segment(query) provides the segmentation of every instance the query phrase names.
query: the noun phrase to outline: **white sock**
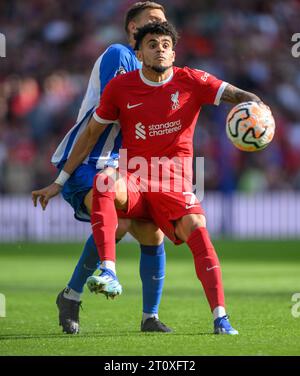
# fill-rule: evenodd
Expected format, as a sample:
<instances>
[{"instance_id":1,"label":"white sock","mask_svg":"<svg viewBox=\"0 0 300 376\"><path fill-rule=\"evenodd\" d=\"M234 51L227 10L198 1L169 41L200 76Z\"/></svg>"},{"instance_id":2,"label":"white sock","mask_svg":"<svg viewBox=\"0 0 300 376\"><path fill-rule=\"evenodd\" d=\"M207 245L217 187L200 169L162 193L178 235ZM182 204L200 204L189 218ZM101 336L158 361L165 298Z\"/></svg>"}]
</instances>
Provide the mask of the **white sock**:
<instances>
[{"instance_id":1,"label":"white sock","mask_svg":"<svg viewBox=\"0 0 300 376\"><path fill-rule=\"evenodd\" d=\"M154 317L158 319L158 314L156 313L144 313L143 311L143 314L142 319L143 323L149 318L150 318Z\"/></svg>"},{"instance_id":2,"label":"white sock","mask_svg":"<svg viewBox=\"0 0 300 376\"><path fill-rule=\"evenodd\" d=\"M102 266L105 268L112 270L116 275L116 268L115 263L114 261L106 260L107 261L103 261L101 265Z\"/></svg>"},{"instance_id":3,"label":"white sock","mask_svg":"<svg viewBox=\"0 0 300 376\"><path fill-rule=\"evenodd\" d=\"M221 306L217 306L213 311L213 314L214 320L220 317L222 317L226 315L226 313L225 308Z\"/></svg>"},{"instance_id":4,"label":"white sock","mask_svg":"<svg viewBox=\"0 0 300 376\"><path fill-rule=\"evenodd\" d=\"M78 302L80 301L81 293L79 293L72 289L67 286L64 291L64 292L63 296L67 299L72 300L74 300Z\"/></svg>"}]
</instances>

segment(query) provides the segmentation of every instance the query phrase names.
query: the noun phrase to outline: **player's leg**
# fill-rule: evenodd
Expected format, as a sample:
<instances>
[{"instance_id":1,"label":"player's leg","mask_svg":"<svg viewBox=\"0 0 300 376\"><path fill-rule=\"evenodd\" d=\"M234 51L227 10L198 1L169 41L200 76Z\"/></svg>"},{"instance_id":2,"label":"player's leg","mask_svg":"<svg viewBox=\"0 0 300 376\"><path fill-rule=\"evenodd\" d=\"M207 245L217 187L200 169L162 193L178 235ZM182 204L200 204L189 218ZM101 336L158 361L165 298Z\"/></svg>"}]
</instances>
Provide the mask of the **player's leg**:
<instances>
[{"instance_id":1,"label":"player's leg","mask_svg":"<svg viewBox=\"0 0 300 376\"><path fill-rule=\"evenodd\" d=\"M69 298L73 300L80 301L80 296L83 291L84 286L88 277L92 275L100 265L100 261L98 253L97 248L94 241L93 235L91 235L86 242L81 256L74 270L74 271L65 291L64 296ZM118 225L116 236L117 241L121 239L128 231L130 227L130 220L126 219L120 219ZM92 188L87 194L84 199L84 204L89 214L91 211L92 203Z\"/></svg>"},{"instance_id":2,"label":"player's leg","mask_svg":"<svg viewBox=\"0 0 300 376\"><path fill-rule=\"evenodd\" d=\"M75 334L79 332L79 312L81 301L81 295L87 279L94 274L100 264L100 260L94 239L92 234L85 243L83 251L71 277L71 278L66 287L59 294L56 301L59 311L59 323L63 326L63 331L69 334ZM120 219L117 234L117 239L121 239L128 230L130 226L130 220L124 219ZM87 213L90 213L92 205L92 190L91 188L84 197L83 202Z\"/></svg>"},{"instance_id":3,"label":"player's leg","mask_svg":"<svg viewBox=\"0 0 300 376\"><path fill-rule=\"evenodd\" d=\"M96 176L94 180L93 197L93 208L91 216L91 220L94 237L100 258L102 260L103 272L97 279L99 287L98 291L112 297L121 293L121 287L115 274L115 262L116 258L115 251L114 235L117 224L117 212L115 208L118 209L119 216L134 218L148 218L148 212L145 201L138 187L134 182L130 182L129 175L125 177L120 176L116 170L109 168ZM95 277L91 277L87 281L89 288L98 288L92 285L95 281ZM127 190L127 181L130 187ZM100 279L103 281L99 284Z\"/></svg>"},{"instance_id":4,"label":"player's leg","mask_svg":"<svg viewBox=\"0 0 300 376\"><path fill-rule=\"evenodd\" d=\"M86 242L81 256L75 268L71 278L64 292L65 297L79 302L81 293L88 277L92 275L100 265L100 261L96 245L94 241L93 235L91 235ZM121 239L128 231L130 226L130 220L126 219L120 219L118 224L118 228L116 233L116 237L117 241ZM85 207L88 214L90 214L92 206L92 198L93 190L91 189L85 196L83 202Z\"/></svg>"},{"instance_id":5,"label":"player's leg","mask_svg":"<svg viewBox=\"0 0 300 376\"><path fill-rule=\"evenodd\" d=\"M118 218L118 226L116 232L116 243L118 243L126 234L130 229L131 225L131 221L130 219L122 218ZM90 215L92 211L93 189L91 189L85 197L84 200L84 205L86 209L89 214ZM97 252L98 260L99 262L99 257L98 252ZM97 247L96 249L95 247L96 251L97 251Z\"/></svg>"},{"instance_id":6,"label":"player's leg","mask_svg":"<svg viewBox=\"0 0 300 376\"><path fill-rule=\"evenodd\" d=\"M111 186L111 189L104 192L102 188L109 182L105 175L99 175L94 181L93 206L92 219L93 231L97 246L100 258L104 260L104 273L97 277L90 277L87 282L89 288L94 282L103 289L98 292L104 292L112 296L116 295L115 288L115 284L110 290L110 282L115 283L113 276L114 271L115 251L112 237L115 227L115 207L124 212L130 213L133 218L143 217L146 211L145 207L145 203L138 189L133 183L127 191L127 180L118 177ZM158 312L158 306L160 301L163 284L165 264L165 254L163 246L163 237L161 232L152 224L142 224L135 223L132 228L133 234L141 244L141 277L143 285L143 307L144 313L141 328L144 331L158 331L167 332L171 330L163 324L155 316ZM108 175L114 174L115 171L111 169L105 172ZM109 274L105 280L100 281L108 270ZM112 281L108 278L111 277Z\"/></svg>"},{"instance_id":7,"label":"player's leg","mask_svg":"<svg viewBox=\"0 0 300 376\"><path fill-rule=\"evenodd\" d=\"M87 278L93 274L97 267L99 262L99 258L93 237L91 237L86 244L82 255L77 265L70 281L64 293L71 301L67 303L66 298L62 297L64 304L61 304L62 311L67 306L72 305L71 311L76 313L75 317L79 315L79 307L72 309L80 299L80 293L82 292L83 286ZM134 231L141 231L142 227L146 227L140 236L140 239L144 239L146 248L148 245L153 246L152 250L154 254L152 258L154 263L156 258L156 264L160 267L162 263L161 260L164 256L161 249L162 238L162 234L157 235L158 229L152 230L148 224L140 226L137 224ZM146 287L147 295L143 294L143 300L146 306L150 307L149 312L156 312L157 307L161 296L161 281L157 281L158 283L151 284L152 289ZM129 228L130 220L126 219L118 219L117 239L121 239L128 230ZM170 330L158 320L149 325L148 321L148 329L156 331L168 331ZM92 203L92 190L90 190L84 198L84 205L88 213L91 213ZM79 328L78 322L74 322L74 320L70 320L70 314L66 315L68 326L77 327ZM144 278L143 285L149 285L149 281ZM156 249L159 248L158 253L155 257ZM155 232L152 237L151 231ZM158 269L157 274L161 273ZM144 259L142 255L140 259ZM157 247L153 247L157 244Z\"/></svg>"},{"instance_id":8,"label":"player's leg","mask_svg":"<svg viewBox=\"0 0 300 376\"><path fill-rule=\"evenodd\" d=\"M202 284L212 312L214 316L215 333L238 334L230 325L225 310L224 294L220 264L206 228L206 223L203 211L198 200L192 192L168 192L156 193L148 192L145 195L151 214L155 222L174 243L178 244L183 241L187 243L192 252L197 276Z\"/></svg>"},{"instance_id":9,"label":"player's leg","mask_svg":"<svg viewBox=\"0 0 300 376\"><path fill-rule=\"evenodd\" d=\"M188 214L176 221L175 228L175 233L178 238L186 242L192 252L197 276L202 284L214 318L214 332L217 334L239 334L236 330L232 328L228 320L225 309L225 304L224 291L221 272L221 266L208 232L206 228L206 221L204 215L198 214Z\"/></svg>"},{"instance_id":10,"label":"player's leg","mask_svg":"<svg viewBox=\"0 0 300 376\"><path fill-rule=\"evenodd\" d=\"M79 312L81 296L86 279L96 271L99 260L98 254L92 235L86 242L81 256L77 264L70 280L66 287L58 294L56 302L59 312L59 321L63 328L63 331L69 334L75 334L79 332ZM91 190L94 177L96 173L96 169L89 165L80 165L74 172L64 187L62 191L63 198L72 206L76 219L83 221L89 221L89 214L85 203L87 197L91 196Z\"/></svg>"},{"instance_id":11,"label":"player's leg","mask_svg":"<svg viewBox=\"0 0 300 376\"><path fill-rule=\"evenodd\" d=\"M92 235L86 242L81 256L77 264L70 280L66 288L59 293L56 301L59 312L59 321L63 328L63 331L70 334L76 334L79 330L79 311L81 295L83 287L86 282L87 278L93 275L99 264L99 255ZM93 179L97 172L95 167L88 165L80 165L74 172L71 177L65 185L62 192L64 199L73 207L76 219L86 221L90 221L90 213L92 205L92 193ZM122 230L124 226L120 224L119 229Z\"/></svg>"},{"instance_id":12,"label":"player's leg","mask_svg":"<svg viewBox=\"0 0 300 376\"><path fill-rule=\"evenodd\" d=\"M113 298L122 293L122 288L116 276L115 262L116 258L116 247L115 245L116 231L118 224L118 219L116 207L125 210L127 205L127 189L125 181L121 178L117 179L115 175L116 170L112 168L108 168L95 176L93 186L93 194L91 218L92 229L99 256L101 260L101 274L98 276L92 276L87 279L87 284L90 291L104 294L108 297Z\"/></svg>"},{"instance_id":13,"label":"player's leg","mask_svg":"<svg viewBox=\"0 0 300 376\"><path fill-rule=\"evenodd\" d=\"M92 275L100 264L99 256L97 250L94 240L93 235L91 235L86 242L83 251L79 260L75 268L71 278L67 286L70 290L70 296L78 294L78 302L80 299L80 295L83 291L84 286L88 277ZM91 208L92 192L92 188L85 196L83 202L87 212L90 213Z\"/></svg>"},{"instance_id":14,"label":"player's leg","mask_svg":"<svg viewBox=\"0 0 300 376\"><path fill-rule=\"evenodd\" d=\"M140 255L140 277L142 282L143 302L143 313L141 325L141 331L170 332L173 331L160 321L158 316L159 306L161 299L165 276L165 270L166 258L164 246L164 236L161 230L151 222L132 220L129 231L134 238L140 243L141 254Z\"/></svg>"},{"instance_id":15,"label":"player's leg","mask_svg":"<svg viewBox=\"0 0 300 376\"><path fill-rule=\"evenodd\" d=\"M104 267L110 268L115 273L116 248L115 245L115 239L118 222L118 218L116 208L126 209L127 205L127 187L125 181L121 178L115 178L116 169L108 168L95 176L93 184L93 196L91 216L91 222L96 245L98 250L98 253Z\"/></svg>"},{"instance_id":16,"label":"player's leg","mask_svg":"<svg viewBox=\"0 0 300 376\"><path fill-rule=\"evenodd\" d=\"M56 301L59 311L59 324L63 327L63 331L69 334L75 334L79 332L79 310L81 302L81 295L83 291L83 287L86 283L86 279L94 273L99 263L99 258L92 234L85 243L83 251L70 280L67 285L59 294Z\"/></svg>"}]
</instances>

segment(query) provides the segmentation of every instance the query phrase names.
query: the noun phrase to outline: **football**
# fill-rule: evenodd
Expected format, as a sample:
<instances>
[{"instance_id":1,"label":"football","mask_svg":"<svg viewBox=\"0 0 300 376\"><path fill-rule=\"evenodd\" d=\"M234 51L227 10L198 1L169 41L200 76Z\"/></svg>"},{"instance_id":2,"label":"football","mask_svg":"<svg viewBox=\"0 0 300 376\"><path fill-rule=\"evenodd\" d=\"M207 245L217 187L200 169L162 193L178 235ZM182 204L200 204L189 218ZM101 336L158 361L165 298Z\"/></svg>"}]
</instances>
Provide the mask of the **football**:
<instances>
[{"instance_id":1,"label":"football","mask_svg":"<svg viewBox=\"0 0 300 376\"><path fill-rule=\"evenodd\" d=\"M267 147L272 140L275 132L275 122L269 107L265 105L250 101L241 103L232 108L227 117L226 122L226 132L228 137L237 148L243 151L252 152L261 150Z\"/></svg>"}]
</instances>

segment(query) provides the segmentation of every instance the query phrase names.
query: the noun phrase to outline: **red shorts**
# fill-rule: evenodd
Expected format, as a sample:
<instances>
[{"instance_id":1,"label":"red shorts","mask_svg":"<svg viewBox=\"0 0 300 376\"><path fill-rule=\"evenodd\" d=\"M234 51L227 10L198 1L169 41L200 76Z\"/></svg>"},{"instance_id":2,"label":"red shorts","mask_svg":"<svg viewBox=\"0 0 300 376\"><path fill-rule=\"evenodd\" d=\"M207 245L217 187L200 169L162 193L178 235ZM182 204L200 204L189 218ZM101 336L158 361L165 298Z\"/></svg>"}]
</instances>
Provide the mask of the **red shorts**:
<instances>
[{"instance_id":1,"label":"red shorts","mask_svg":"<svg viewBox=\"0 0 300 376\"><path fill-rule=\"evenodd\" d=\"M153 221L164 233L168 238L176 244L180 244L183 242L176 237L175 232L174 222L184 216L190 214L205 214L198 200L194 194L190 192L141 192L138 186L130 180L127 187L128 201L128 206L127 211L117 210L118 216L121 218L132 218L142 220Z\"/></svg>"}]
</instances>

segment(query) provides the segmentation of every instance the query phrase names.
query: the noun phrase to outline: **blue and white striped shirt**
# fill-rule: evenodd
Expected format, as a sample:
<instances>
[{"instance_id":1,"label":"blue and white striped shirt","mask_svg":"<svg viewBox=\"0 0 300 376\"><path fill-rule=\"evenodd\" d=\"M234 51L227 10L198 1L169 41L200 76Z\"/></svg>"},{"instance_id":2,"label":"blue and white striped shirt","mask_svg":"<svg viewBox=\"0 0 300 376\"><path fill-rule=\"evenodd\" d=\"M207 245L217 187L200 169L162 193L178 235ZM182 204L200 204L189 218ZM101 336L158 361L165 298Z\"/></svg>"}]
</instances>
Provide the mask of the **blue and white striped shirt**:
<instances>
[{"instance_id":1,"label":"blue and white striped shirt","mask_svg":"<svg viewBox=\"0 0 300 376\"><path fill-rule=\"evenodd\" d=\"M86 127L94 111L99 103L100 97L106 85L114 76L141 68L141 64L137 59L133 50L129 45L113 44L98 58L93 68L86 93L79 111L76 123L70 130L59 145L52 157L51 162L60 169L68 158L78 138ZM100 170L107 166L117 166L122 139L119 125L109 125L101 136L93 149L83 163L93 165Z\"/></svg>"}]
</instances>

